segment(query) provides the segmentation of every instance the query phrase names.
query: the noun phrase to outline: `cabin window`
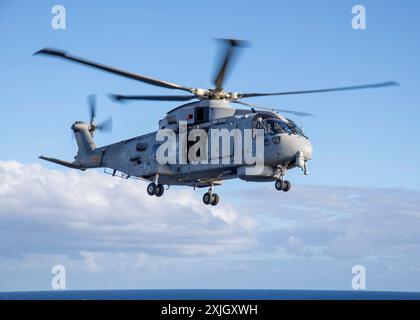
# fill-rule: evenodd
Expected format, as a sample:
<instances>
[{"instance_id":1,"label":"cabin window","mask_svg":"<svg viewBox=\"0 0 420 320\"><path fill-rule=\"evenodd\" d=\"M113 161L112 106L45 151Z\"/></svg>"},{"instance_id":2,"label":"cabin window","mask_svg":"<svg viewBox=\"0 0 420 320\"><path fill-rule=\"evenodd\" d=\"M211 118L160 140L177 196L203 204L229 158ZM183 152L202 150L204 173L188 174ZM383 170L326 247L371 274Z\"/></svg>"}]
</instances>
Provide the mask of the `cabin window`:
<instances>
[{"instance_id":1,"label":"cabin window","mask_svg":"<svg viewBox=\"0 0 420 320\"><path fill-rule=\"evenodd\" d=\"M195 122L198 123L203 122L207 122L209 119L209 107L197 107L195 110Z\"/></svg>"},{"instance_id":2,"label":"cabin window","mask_svg":"<svg viewBox=\"0 0 420 320\"><path fill-rule=\"evenodd\" d=\"M147 150L148 146L148 144L143 142L139 142L141 143L137 143L136 146L136 150L140 152L143 151Z\"/></svg>"}]
</instances>

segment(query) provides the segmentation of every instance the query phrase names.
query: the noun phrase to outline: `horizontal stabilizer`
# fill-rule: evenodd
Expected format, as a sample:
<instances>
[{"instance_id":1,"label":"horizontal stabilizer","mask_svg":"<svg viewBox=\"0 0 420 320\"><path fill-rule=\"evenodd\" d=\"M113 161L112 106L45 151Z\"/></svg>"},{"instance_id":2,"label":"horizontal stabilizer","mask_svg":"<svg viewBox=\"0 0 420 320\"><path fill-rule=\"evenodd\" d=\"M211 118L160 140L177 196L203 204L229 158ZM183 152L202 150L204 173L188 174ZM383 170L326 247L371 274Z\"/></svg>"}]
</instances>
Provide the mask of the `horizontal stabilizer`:
<instances>
[{"instance_id":1,"label":"horizontal stabilizer","mask_svg":"<svg viewBox=\"0 0 420 320\"><path fill-rule=\"evenodd\" d=\"M84 170L84 168L77 164L68 162L66 161L53 158L46 157L42 156L38 157L43 160L47 161L60 165L74 169Z\"/></svg>"}]
</instances>

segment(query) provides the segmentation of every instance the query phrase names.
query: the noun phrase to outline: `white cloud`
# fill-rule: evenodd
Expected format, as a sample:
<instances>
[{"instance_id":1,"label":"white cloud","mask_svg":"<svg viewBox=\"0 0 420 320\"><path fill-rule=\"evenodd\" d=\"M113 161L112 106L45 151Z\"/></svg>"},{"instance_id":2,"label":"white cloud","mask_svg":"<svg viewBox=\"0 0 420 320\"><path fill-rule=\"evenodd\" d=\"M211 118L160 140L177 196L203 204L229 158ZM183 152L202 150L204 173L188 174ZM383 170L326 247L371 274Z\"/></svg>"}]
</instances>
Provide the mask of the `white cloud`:
<instances>
[{"instance_id":1,"label":"white cloud","mask_svg":"<svg viewBox=\"0 0 420 320\"><path fill-rule=\"evenodd\" d=\"M104 266L108 271L121 272L126 272L141 269L144 265L148 258L147 254L141 253L117 253L99 252L95 252L81 251L80 254L82 256L86 269L91 272L99 272L104 270Z\"/></svg>"},{"instance_id":2,"label":"white cloud","mask_svg":"<svg viewBox=\"0 0 420 320\"><path fill-rule=\"evenodd\" d=\"M305 244L300 237L297 237L293 235L289 236L286 242L286 251L295 255L309 257L313 255L313 253L311 249L305 245Z\"/></svg>"},{"instance_id":3,"label":"white cloud","mask_svg":"<svg viewBox=\"0 0 420 320\"><path fill-rule=\"evenodd\" d=\"M85 172L52 170L40 165L8 161L0 163L0 258L3 268L8 268L18 261L24 261L25 266L36 264L37 256L58 257L57 261L68 259L67 263L81 264L90 272L103 272L107 270L133 270L141 268L160 269L161 258L228 257L242 259L265 257L272 259L299 257L303 259L400 257L410 259L418 254L420 246L420 192L396 189L307 186L295 186L289 193L277 192L272 185L265 187L255 184L254 188L227 192L218 207L204 206L201 200L202 193L186 188L170 188L162 198L150 197L145 191L146 183L133 180L123 180L93 171Z\"/></svg>"},{"instance_id":4,"label":"white cloud","mask_svg":"<svg viewBox=\"0 0 420 320\"><path fill-rule=\"evenodd\" d=\"M261 207L270 202L270 209L267 213L269 224L260 235L268 249L280 246L290 250L290 237L295 240L294 247L311 250L324 257L347 258L381 257L394 256L407 257L419 253L420 245L420 192L400 189L342 187L322 186L296 186L287 195L253 190L252 193L264 192L266 196L263 200L256 198L253 202L253 207ZM244 198L251 197L245 192L241 192Z\"/></svg>"},{"instance_id":5,"label":"white cloud","mask_svg":"<svg viewBox=\"0 0 420 320\"><path fill-rule=\"evenodd\" d=\"M191 189L180 189L172 188L161 198L147 196L145 190L146 186L144 182L123 180L92 171L84 173L73 171L64 172L50 169L36 164L25 165L17 162L0 162L0 232L2 240L0 247L0 255L9 256L38 253L70 254L79 251L91 267L95 268L89 255L101 252L115 253L122 252L145 253L168 255L208 255L248 250L255 240L253 234L256 225L253 219L242 214L227 204L222 204L217 208L201 204L201 197L197 197Z\"/></svg>"}]
</instances>

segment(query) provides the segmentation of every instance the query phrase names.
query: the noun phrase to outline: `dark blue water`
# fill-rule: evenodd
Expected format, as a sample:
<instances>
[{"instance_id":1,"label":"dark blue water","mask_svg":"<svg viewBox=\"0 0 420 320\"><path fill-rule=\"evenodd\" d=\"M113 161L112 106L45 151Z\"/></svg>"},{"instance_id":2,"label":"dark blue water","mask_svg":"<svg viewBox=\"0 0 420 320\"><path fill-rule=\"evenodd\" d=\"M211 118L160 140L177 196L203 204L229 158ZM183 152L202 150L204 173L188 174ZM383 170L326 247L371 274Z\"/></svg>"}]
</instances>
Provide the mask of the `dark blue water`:
<instances>
[{"instance_id":1,"label":"dark blue water","mask_svg":"<svg viewBox=\"0 0 420 320\"><path fill-rule=\"evenodd\" d=\"M327 291L305 290L111 290L73 291L67 290L65 291L18 292L6 292L0 293L0 300L46 300L44 299L62 300L135 300L235 300L318 300L322 299L333 300L420 300L420 292L396 292L362 291Z\"/></svg>"}]
</instances>

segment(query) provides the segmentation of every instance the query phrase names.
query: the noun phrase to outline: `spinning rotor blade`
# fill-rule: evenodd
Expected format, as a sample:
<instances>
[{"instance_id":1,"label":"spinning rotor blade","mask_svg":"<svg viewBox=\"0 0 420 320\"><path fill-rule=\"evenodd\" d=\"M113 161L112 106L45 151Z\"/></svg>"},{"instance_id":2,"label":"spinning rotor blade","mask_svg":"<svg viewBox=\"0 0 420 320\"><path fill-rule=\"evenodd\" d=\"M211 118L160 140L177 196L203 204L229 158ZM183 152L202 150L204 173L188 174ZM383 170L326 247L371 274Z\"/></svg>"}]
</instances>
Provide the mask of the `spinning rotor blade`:
<instances>
[{"instance_id":1,"label":"spinning rotor blade","mask_svg":"<svg viewBox=\"0 0 420 320\"><path fill-rule=\"evenodd\" d=\"M88 98L88 103L90 115L90 124L93 124L95 120L96 116L96 95L89 95Z\"/></svg>"},{"instance_id":2,"label":"spinning rotor blade","mask_svg":"<svg viewBox=\"0 0 420 320\"><path fill-rule=\"evenodd\" d=\"M372 84L352 86L321 89L301 91L280 92L278 93L239 93L238 96L240 98L244 98L264 96L285 95L303 94L328 92L341 91L355 90L375 88L385 87L392 86L398 86L399 84L393 81L388 81L390 82L385 82Z\"/></svg>"},{"instance_id":3,"label":"spinning rotor blade","mask_svg":"<svg viewBox=\"0 0 420 320\"><path fill-rule=\"evenodd\" d=\"M281 109L274 108L262 107L255 105L251 104L236 100L233 101L230 101L233 103L240 104L248 107L257 109L270 111L275 112L279 112L292 114L298 116L312 116L314 115L309 113L303 112L289 110Z\"/></svg>"},{"instance_id":4,"label":"spinning rotor blade","mask_svg":"<svg viewBox=\"0 0 420 320\"><path fill-rule=\"evenodd\" d=\"M44 55L62 58L64 59L82 64L98 69L115 74L132 79L153 85L166 88L173 89L177 89L192 92L192 88L185 87L177 84L148 77L128 72L101 64L82 58L71 55L63 51L58 50L49 48L45 48L35 53L35 55L41 54Z\"/></svg>"},{"instance_id":5,"label":"spinning rotor blade","mask_svg":"<svg viewBox=\"0 0 420 320\"><path fill-rule=\"evenodd\" d=\"M96 129L102 132L112 132L113 122L111 117L101 123L97 125L96 124Z\"/></svg>"},{"instance_id":6,"label":"spinning rotor blade","mask_svg":"<svg viewBox=\"0 0 420 320\"><path fill-rule=\"evenodd\" d=\"M88 99L88 104L90 116L91 133L93 136L93 134L96 130L104 132L111 132L112 130L112 119L111 117L104 121L99 124L95 124L96 112L96 96L97 95L93 94L88 96L87 101Z\"/></svg>"},{"instance_id":7,"label":"spinning rotor blade","mask_svg":"<svg viewBox=\"0 0 420 320\"><path fill-rule=\"evenodd\" d=\"M129 96L123 95L111 94L110 96L111 98L120 102L124 102L126 100L141 100L162 101L186 101L198 98L194 95L179 95L169 96L147 95L143 95Z\"/></svg>"},{"instance_id":8,"label":"spinning rotor blade","mask_svg":"<svg viewBox=\"0 0 420 320\"><path fill-rule=\"evenodd\" d=\"M218 39L224 43L226 47L223 58L220 61L220 66L218 67L218 71L214 79L214 83L216 87L216 90L220 91L223 90L223 85L226 74L230 71L229 68L232 64L234 60L235 56L235 48L240 47L244 47L248 45L248 42L239 40L231 39Z\"/></svg>"}]
</instances>

